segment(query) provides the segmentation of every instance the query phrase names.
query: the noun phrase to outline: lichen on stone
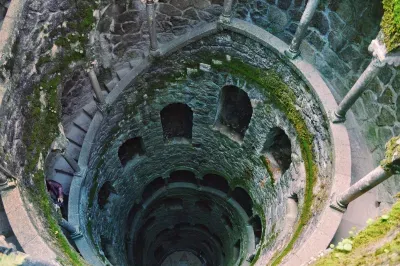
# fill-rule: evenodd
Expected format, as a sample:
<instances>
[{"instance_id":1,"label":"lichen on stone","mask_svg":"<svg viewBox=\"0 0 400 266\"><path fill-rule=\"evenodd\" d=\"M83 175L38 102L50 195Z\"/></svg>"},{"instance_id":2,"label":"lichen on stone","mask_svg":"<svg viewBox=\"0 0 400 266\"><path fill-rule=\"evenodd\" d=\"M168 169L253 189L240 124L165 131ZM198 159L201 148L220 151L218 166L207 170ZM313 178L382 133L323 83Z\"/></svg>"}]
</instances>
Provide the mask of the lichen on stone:
<instances>
[{"instance_id":1,"label":"lichen on stone","mask_svg":"<svg viewBox=\"0 0 400 266\"><path fill-rule=\"evenodd\" d=\"M386 147L385 159L381 160L381 165L384 170L391 173L396 174L400 173L400 136L396 136L398 137L394 137L387 142Z\"/></svg>"},{"instance_id":2,"label":"lichen on stone","mask_svg":"<svg viewBox=\"0 0 400 266\"><path fill-rule=\"evenodd\" d=\"M388 52L392 51L400 47L400 0L384 0L382 1L384 13L381 24L384 34L384 41Z\"/></svg>"}]
</instances>

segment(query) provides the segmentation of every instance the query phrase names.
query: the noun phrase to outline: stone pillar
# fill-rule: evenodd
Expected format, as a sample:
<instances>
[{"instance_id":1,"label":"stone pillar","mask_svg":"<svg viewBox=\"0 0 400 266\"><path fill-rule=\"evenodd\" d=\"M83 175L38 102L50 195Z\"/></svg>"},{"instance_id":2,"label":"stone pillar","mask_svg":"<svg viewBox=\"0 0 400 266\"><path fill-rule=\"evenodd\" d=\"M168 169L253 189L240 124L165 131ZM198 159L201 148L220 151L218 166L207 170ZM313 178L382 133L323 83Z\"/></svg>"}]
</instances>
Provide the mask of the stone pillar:
<instances>
[{"instance_id":1,"label":"stone pillar","mask_svg":"<svg viewBox=\"0 0 400 266\"><path fill-rule=\"evenodd\" d=\"M319 0L309 0L303 13L301 19L291 43L289 49L285 51L285 55L291 59L293 59L297 57L300 53L300 45L305 36L306 33L309 25L319 3Z\"/></svg>"},{"instance_id":2,"label":"stone pillar","mask_svg":"<svg viewBox=\"0 0 400 266\"><path fill-rule=\"evenodd\" d=\"M232 8L233 0L224 0L222 16L221 14L220 18L220 22L225 23L230 23L232 15Z\"/></svg>"},{"instance_id":3,"label":"stone pillar","mask_svg":"<svg viewBox=\"0 0 400 266\"><path fill-rule=\"evenodd\" d=\"M368 49L372 53L373 57L372 61L359 78L341 102L338 108L335 112L335 116L333 120L334 123L345 122L345 116L347 112L366 89L366 87L371 80L379 73L380 69L386 65L386 64L392 66L396 67L400 65L400 52L388 52L384 43L384 37L382 32L379 32L377 37L370 44Z\"/></svg>"},{"instance_id":4,"label":"stone pillar","mask_svg":"<svg viewBox=\"0 0 400 266\"><path fill-rule=\"evenodd\" d=\"M64 152L63 151L62 155L65 160L66 160L69 165L74 171L75 173L80 172L80 168L78 164L68 153Z\"/></svg>"},{"instance_id":5,"label":"stone pillar","mask_svg":"<svg viewBox=\"0 0 400 266\"><path fill-rule=\"evenodd\" d=\"M95 94L97 99L100 104L104 104L105 103L105 99L103 94L99 83L96 75L93 69L92 68L89 72L89 76L92 86L92 88Z\"/></svg>"},{"instance_id":6,"label":"stone pillar","mask_svg":"<svg viewBox=\"0 0 400 266\"><path fill-rule=\"evenodd\" d=\"M156 19L155 4L159 1L157 0L142 0L142 2L146 4L146 10L147 14L149 31L150 41L150 52L154 52L158 49L158 45L156 27Z\"/></svg>"},{"instance_id":7,"label":"stone pillar","mask_svg":"<svg viewBox=\"0 0 400 266\"><path fill-rule=\"evenodd\" d=\"M400 136L392 138L386 145L385 159L381 161L380 165L354 184L348 189L344 192L338 195L335 200L331 205L331 207L340 211L344 212L350 202L356 199L368 191L381 183L393 175L400 173Z\"/></svg>"},{"instance_id":8,"label":"stone pillar","mask_svg":"<svg viewBox=\"0 0 400 266\"><path fill-rule=\"evenodd\" d=\"M66 220L63 218L61 218L60 222L59 220L59 225L69 233L72 239L76 239L81 237L83 236L81 232Z\"/></svg>"},{"instance_id":9,"label":"stone pillar","mask_svg":"<svg viewBox=\"0 0 400 266\"><path fill-rule=\"evenodd\" d=\"M342 208L346 208L350 202L356 199L368 191L381 183L387 179L392 176L392 173L386 171L380 166L379 166L373 170L364 177L351 186L348 190L338 196L337 200L337 204Z\"/></svg>"},{"instance_id":10,"label":"stone pillar","mask_svg":"<svg viewBox=\"0 0 400 266\"><path fill-rule=\"evenodd\" d=\"M347 112L367 88L367 86L372 80L378 74L380 69L384 66L380 60L374 57L368 66L353 86L340 103L335 113L335 117L333 121L335 123L339 123L345 121L345 116Z\"/></svg>"}]
</instances>

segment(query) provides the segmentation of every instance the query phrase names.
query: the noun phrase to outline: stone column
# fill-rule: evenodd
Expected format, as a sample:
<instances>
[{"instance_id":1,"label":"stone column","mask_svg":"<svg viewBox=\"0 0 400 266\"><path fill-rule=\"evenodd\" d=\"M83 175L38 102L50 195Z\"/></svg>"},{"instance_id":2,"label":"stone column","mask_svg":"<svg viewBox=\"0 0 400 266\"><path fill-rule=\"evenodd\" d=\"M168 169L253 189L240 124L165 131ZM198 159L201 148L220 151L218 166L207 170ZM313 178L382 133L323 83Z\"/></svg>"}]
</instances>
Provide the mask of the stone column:
<instances>
[{"instance_id":1,"label":"stone column","mask_svg":"<svg viewBox=\"0 0 400 266\"><path fill-rule=\"evenodd\" d=\"M300 45L305 36L306 33L309 25L319 3L319 0L309 0L303 13L301 19L291 43L289 49L285 51L285 55L291 59L293 59L297 57L300 53Z\"/></svg>"},{"instance_id":2,"label":"stone column","mask_svg":"<svg viewBox=\"0 0 400 266\"><path fill-rule=\"evenodd\" d=\"M364 177L351 186L348 190L341 194L337 199L337 204L342 208L346 208L350 202L356 199L368 191L381 183L387 179L392 176L392 173L386 171L380 166L379 166L373 170Z\"/></svg>"},{"instance_id":3,"label":"stone column","mask_svg":"<svg viewBox=\"0 0 400 266\"><path fill-rule=\"evenodd\" d=\"M345 121L345 116L347 112L367 88L367 85L373 80L379 72L379 70L385 65L378 59L374 57L368 66L353 86L340 103L335 113L335 117L333 121L335 123L339 123Z\"/></svg>"},{"instance_id":4,"label":"stone column","mask_svg":"<svg viewBox=\"0 0 400 266\"><path fill-rule=\"evenodd\" d=\"M232 8L233 0L224 0L222 16L221 14L220 18L220 22L225 23L230 23L232 15Z\"/></svg>"},{"instance_id":5,"label":"stone column","mask_svg":"<svg viewBox=\"0 0 400 266\"><path fill-rule=\"evenodd\" d=\"M65 160L66 160L69 165L74 171L75 173L80 172L80 168L78 164L68 153L64 152L63 151L62 155Z\"/></svg>"},{"instance_id":6,"label":"stone column","mask_svg":"<svg viewBox=\"0 0 400 266\"><path fill-rule=\"evenodd\" d=\"M69 233L72 239L76 239L81 237L83 236L81 232L66 220L63 218L61 218L60 222L59 220L59 225Z\"/></svg>"},{"instance_id":7,"label":"stone column","mask_svg":"<svg viewBox=\"0 0 400 266\"><path fill-rule=\"evenodd\" d=\"M332 121L335 123L345 122L345 116L347 112L366 89L366 87L372 79L376 77L379 72L386 64L392 66L396 67L400 65L400 52L388 52L384 43L384 37L382 32L379 32L377 37L373 40L369 46L368 50L372 53L373 57L372 61L359 78L341 102L338 108L335 112L335 116Z\"/></svg>"},{"instance_id":8,"label":"stone column","mask_svg":"<svg viewBox=\"0 0 400 266\"><path fill-rule=\"evenodd\" d=\"M149 31L150 41L150 52L154 52L158 49L158 45L156 27L156 19L155 4L159 1L157 0L142 0L142 2L146 4L146 10L147 14Z\"/></svg>"},{"instance_id":9,"label":"stone column","mask_svg":"<svg viewBox=\"0 0 400 266\"><path fill-rule=\"evenodd\" d=\"M89 76L92 86L92 88L95 94L97 99L100 104L104 104L105 103L105 99L103 94L99 83L96 75L93 69L92 68L89 72Z\"/></svg>"},{"instance_id":10,"label":"stone column","mask_svg":"<svg viewBox=\"0 0 400 266\"><path fill-rule=\"evenodd\" d=\"M400 136L391 139L386 145L386 150L385 159L381 161L380 165L354 184L348 189L344 192L338 195L335 200L331 205L331 207L340 211L344 212L350 202L356 199L368 191L381 183L393 175L400 173Z\"/></svg>"}]
</instances>

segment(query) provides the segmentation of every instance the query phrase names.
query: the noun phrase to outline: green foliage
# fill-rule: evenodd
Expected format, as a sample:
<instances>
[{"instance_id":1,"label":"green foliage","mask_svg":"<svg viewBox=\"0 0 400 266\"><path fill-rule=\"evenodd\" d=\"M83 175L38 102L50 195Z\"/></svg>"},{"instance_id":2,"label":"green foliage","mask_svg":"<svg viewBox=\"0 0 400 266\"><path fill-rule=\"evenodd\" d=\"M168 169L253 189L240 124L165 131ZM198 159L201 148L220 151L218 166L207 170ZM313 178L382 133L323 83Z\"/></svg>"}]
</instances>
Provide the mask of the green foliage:
<instances>
[{"instance_id":1,"label":"green foliage","mask_svg":"<svg viewBox=\"0 0 400 266\"><path fill-rule=\"evenodd\" d=\"M400 46L400 0L382 0L383 5L384 13L381 24L382 29L384 33L384 41L388 51L392 51Z\"/></svg>"},{"instance_id":2,"label":"green foliage","mask_svg":"<svg viewBox=\"0 0 400 266\"><path fill-rule=\"evenodd\" d=\"M316 261L315 265L325 266L348 265L399 265L400 261L400 235L399 231L400 225L400 201L394 204L390 212L375 220L372 220L367 227L355 236L350 238L352 243L352 247L351 251L345 251L337 249Z\"/></svg>"},{"instance_id":3,"label":"green foliage","mask_svg":"<svg viewBox=\"0 0 400 266\"><path fill-rule=\"evenodd\" d=\"M400 136L396 136L398 137L394 137L388 141L385 148L386 148L385 157L381 162L380 164L385 171L392 173L400 173Z\"/></svg>"}]
</instances>

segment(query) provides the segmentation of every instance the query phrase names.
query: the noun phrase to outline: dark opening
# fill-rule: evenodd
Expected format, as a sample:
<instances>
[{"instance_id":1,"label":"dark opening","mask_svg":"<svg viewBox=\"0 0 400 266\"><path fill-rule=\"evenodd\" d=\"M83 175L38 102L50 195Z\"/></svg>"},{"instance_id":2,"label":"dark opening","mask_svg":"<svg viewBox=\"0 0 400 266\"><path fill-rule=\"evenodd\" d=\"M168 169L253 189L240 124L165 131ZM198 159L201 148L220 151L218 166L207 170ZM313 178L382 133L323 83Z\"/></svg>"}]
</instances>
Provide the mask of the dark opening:
<instances>
[{"instance_id":1,"label":"dark opening","mask_svg":"<svg viewBox=\"0 0 400 266\"><path fill-rule=\"evenodd\" d=\"M233 255L234 261L237 261L239 259L240 253L240 240L237 240L237 241L234 246L233 249Z\"/></svg>"},{"instance_id":2,"label":"dark opening","mask_svg":"<svg viewBox=\"0 0 400 266\"><path fill-rule=\"evenodd\" d=\"M226 179L223 177L219 175L213 174L206 174L201 182L202 185L204 186L211 187L217 189L226 193L228 193L229 189L229 185Z\"/></svg>"},{"instance_id":3,"label":"dark opening","mask_svg":"<svg viewBox=\"0 0 400 266\"><path fill-rule=\"evenodd\" d=\"M279 175L283 175L289 168L292 161L291 158L291 146L290 139L282 129L277 127L271 129L267 136L267 139L264 146L263 152L268 160L273 173Z\"/></svg>"},{"instance_id":4,"label":"dark opening","mask_svg":"<svg viewBox=\"0 0 400 266\"><path fill-rule=\"evenodd\" d=\"M165 181L161 178L163 177L159 177L155 179L146 186L142 194L142 199L145 200L158 190L165 186Z\"/></svg>"},{"instance_id":5,"label":"dark opening","mask_svg":"<svg viewBox=\"0 0 400 266\"><path fill-rule=\"evenodd\" d=\"M164 246L159 246L154 252L154 257L157 258L155 259L159 261L163 256L165 252L164 248L162 247Z\"/></svg>"},{"instance_id":6,"label":"dark opening","mask_svg":"<svg viewBox=\"0 0 400 266\"><path fill-rule=\"evenodd\" d=\"M246 92L242 90L235 86L229 85L223 87L221 91L219 102L219 107L217 119L216 124L217 127L225 127L224 129L231 133L237 134L240 140L242 140L244 136L250 122L253 112L250 100Z\"/></svg>"},{"instance_id":7,"label":"dark opening","mask_svg":"<svg viewBox=\"0 0 400 266\"><path fill-rule=\"evenodd\" d=\"M171 210L176 210L183 209L183 200L179 198L168 198L164 200L164 203L165 207Z\"/></svg>"},{"instance_id":8,"label":"dark opening","mask_svg":"<svg viewBox=\"0 0 400 266\"><path fill-rule=\"evenodd\" d=\"M197 207L201 210L205 212L211 212L212 210L211 203L208 201L204 200L200 200L195 203L196 207Z\"/></svg>"},{"instance_id":9,"label":"dark opening","mask_svg":"<svg viewBox=\"0 0 400 266\"><path fill-rule=\"evenodd\" d=\"M181 103L173 103L163 108L160 113L163 130L164 140L168 140L174 138L180 138L191 139L192 135L193 113L191 109L188 105Z\"/></svg>"},{"instance_id":10,"label":"dark opening","mask_svg":"<svg viewBox=\"0 0 400 266\"><path fill-rule=\"evenodd\" d=\"M236 187L233 192L232 194L232 198L239 203L239 204L245 211L250 218L252 215L252 207L253 205L252 200L248 194L245 190L239 187Z\"/></svg>"},{"instance_id":11,"label":"dark opening","mask_svg":"<svg viewBox=\"0 0 400 266\"><path fill-rule=\"evenodd\" d=\"M233 228L232 222L231 221L227 215L222 215L221 218L224 224L225 225L231 229Z\"/></svg>"},{"instance_id":12,"label":"dark opening","mask_svg":"<svg viewBox=\"0 0 400 266\"><path fill-rule=\"evenodd\" d=\"M99 191L98 196L98 200L99 208L102 209L103 209L106 204L107 204L109 197L111 194L112 193L116 193L116 192L112 185L110 181L106 181L102 186Z\"/></svg>"},{"instance_id":13,"label":"dark opening","mask_svg":"<svg viewBox=\"0 0 400 266\"><path fill-rule=\"evenodd\" d=\"M255 238L255 245L259 244L260 240L261 240L262 232L262 225L261 220L259 216L256 216L251 219L250 224L252 225Z\"/></svg>"},{"instance_id":14,"label":"dark opening","mask_svg":"<svg viewBox=\"0 0 400 266\"><path fill-rule=\"evenodd\" d=\"M123 143L120 147L118 151L118 155L122 166L125 166L128 162L137 157L141 156L145 154L144 144L142 138L140 137L134 137L136 138L129 139Z\"/></svg>"},{"instance_id":15,"label":"dark opening","mask_svg":"<svg viewBox=\"0 0 400 266\"><path fill-rule=\"evenodd\" d=\"M197 184L197 180L194 173L184 170L177 170L179 171L175 171L170 174L170 178L168 180L169 183L180 182L185 182L190 183Z\"/></svg>"}]
</instances>

